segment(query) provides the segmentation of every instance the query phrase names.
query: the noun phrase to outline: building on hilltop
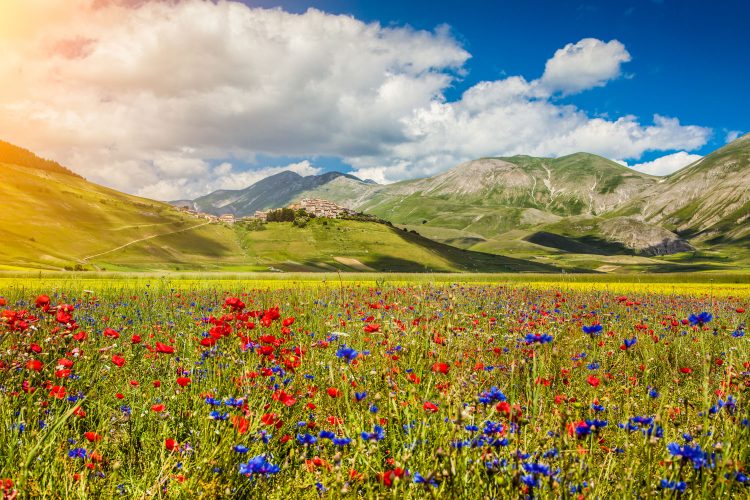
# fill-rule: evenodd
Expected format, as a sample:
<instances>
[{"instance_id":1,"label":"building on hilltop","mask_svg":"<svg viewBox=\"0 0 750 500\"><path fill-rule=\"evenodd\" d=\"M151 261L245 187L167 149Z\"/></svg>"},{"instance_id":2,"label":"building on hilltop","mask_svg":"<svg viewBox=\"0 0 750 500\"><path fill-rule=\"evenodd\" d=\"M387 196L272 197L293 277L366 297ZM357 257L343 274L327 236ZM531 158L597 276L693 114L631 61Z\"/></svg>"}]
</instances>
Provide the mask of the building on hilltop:
<instances>
[{"instance_id":1,"label":"building on hilltop","mask_svg":"<svg viewBox=\"0 0 750 500\"><path fill-rule=\"evenodd\" d=\"M345 215L351 215L355 213L351 210L330 201L322 199L313 199L305 198L294 204L289 208L297 207L305 210L305 211L318 217L338 218Z\"/></svg>"}]
</instances>

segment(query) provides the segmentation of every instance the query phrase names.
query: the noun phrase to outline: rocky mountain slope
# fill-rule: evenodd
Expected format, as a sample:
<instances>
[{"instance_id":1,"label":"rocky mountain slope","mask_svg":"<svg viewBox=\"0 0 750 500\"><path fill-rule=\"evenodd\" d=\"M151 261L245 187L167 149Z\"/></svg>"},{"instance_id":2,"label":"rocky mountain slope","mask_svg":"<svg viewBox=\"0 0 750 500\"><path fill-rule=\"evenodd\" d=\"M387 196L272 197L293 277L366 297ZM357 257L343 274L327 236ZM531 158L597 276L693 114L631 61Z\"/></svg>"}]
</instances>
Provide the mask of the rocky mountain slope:
<instances>
[{"instance_id":1,"label":"rocky mountain slope","mask_svg":"<svg viewBox=\"0 0 750 500\"><path fill-rule=\"evenodd\" d=\"M750 238L750 144L749 133L666 178L661 182L647 189L643 195L636 198L626 211L641 215L647 222L657 224L686 237L715 242L745 240Z\"/></svg>"}]
</instances>

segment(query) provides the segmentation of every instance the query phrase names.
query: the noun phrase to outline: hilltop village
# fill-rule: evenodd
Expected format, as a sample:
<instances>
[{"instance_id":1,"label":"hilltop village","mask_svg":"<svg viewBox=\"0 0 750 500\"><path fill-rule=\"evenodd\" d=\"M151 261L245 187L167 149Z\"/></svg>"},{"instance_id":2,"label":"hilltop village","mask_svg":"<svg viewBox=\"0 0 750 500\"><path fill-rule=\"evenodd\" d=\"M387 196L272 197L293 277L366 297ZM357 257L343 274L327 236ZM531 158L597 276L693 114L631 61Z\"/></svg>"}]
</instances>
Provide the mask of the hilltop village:
<instances>
[{"instance_id":1,"label":"hilltop village","mask_svg":"<svg viewBox=\"0 0 750 500\"><path fill-rule=\"evenodd\" d=\"M259 221L264 222L268 221L268 216L273 212L286 208L296 212L302 210L308 214L317 217L334 218L338 218L357 215L357 212L341 206L331 201L322 199L312 198L304 198L298 202L292 203L286 207L257 211L252 216L237 218L231 213L219 215L215 215L197 211L186 207L180 207L179 210L190 215L209 221L211 223L220 223L233 224L240 221Z\"/></svg>"}]
</instances>

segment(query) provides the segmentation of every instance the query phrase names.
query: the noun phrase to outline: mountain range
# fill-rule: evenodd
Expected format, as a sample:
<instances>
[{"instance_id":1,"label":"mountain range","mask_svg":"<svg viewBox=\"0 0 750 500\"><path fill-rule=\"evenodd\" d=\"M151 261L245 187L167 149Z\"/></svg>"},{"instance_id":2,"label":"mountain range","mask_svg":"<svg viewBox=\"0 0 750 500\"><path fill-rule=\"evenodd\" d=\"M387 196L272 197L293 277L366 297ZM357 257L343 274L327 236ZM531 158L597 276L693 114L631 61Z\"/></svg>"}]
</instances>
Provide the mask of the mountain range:
<instances>
[{"instance_id":1,"label":"mountain range","mask_svg":"<svg viewBox=\"0 0 750 500\"><path fill-rule=\"evenodd\" d=\"M304 177L286 170L240 190L220 190L193 200L182 200L169 204L128 195L87 181L67 168L8 143L0 142L0 167L5 181L0 185L0 269L17 268L140 270L261 270L312 271L316 270L439 271L584 271L617 272L745 269L750 260L750 179L750 133L667 177L643 174L594 154L578 153L557 158L513 157L481 158L458 165L436 176L383 185L338 172ZM258 210L281 207L303 198L323 198L389 222L366 220L311 220L304 228L287 223L225 225L212 223L177 210L175 204L214 214L252 215Z\"/></svg>"},{"instance_id":2,"label":"mountain range","mask_svg":"<svg viewBox=\"0 0 750 500\"><path fill-rule=\"evenodd\" d=\"M544 261L578 262L590 268L592 255L603 270L642 265L653 268L653 257L675 255L665 262L691 261L698 268L710 268L731 259L729 247L740 249L743 258L750 232L750 179L750 133L667 177L650 176L591 153L578 153L557 158L540 158L525 156L483 158L466 162L435 176L382 185L337 172L305 177L286 171L267 178L241 191L217 191L188 203L196 209L215 214L251 215L257 210L280 207L303 198L324 198L355 210L372 214L432 239L461 248L499 254L513 254Z\"/></svg>"}]
</instances>

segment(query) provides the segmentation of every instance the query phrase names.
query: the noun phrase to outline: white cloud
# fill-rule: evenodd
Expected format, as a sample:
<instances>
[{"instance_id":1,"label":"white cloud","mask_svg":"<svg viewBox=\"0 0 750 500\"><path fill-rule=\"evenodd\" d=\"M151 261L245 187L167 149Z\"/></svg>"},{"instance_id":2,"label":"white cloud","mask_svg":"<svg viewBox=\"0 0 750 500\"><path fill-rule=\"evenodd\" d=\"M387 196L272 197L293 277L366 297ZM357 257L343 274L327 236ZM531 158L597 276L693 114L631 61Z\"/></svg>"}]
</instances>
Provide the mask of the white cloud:
<instances>
[{"instance_id":1,"label":"white cloud","mask_svg":"<svg viewBox=\"0 0 750 500\"><path fill-rule=\"evenodd\" d=\"M594 87L604 86L607 82L620 76L621 64L631 61L631 56L622 43L615 39L606 43L598 39L586 38L574 44L570 43L555 52L554 56L547 61L544 72L539 84L553 93L573 94Z\"/></svg>"},{"instance_id":2,"label":"white cloud","mask_svg":"<svg viewBox=\"0 0 750 500\"><path fill-rule=\"evenodd\" d=\"M652 161L629 166L634 169L648 174L660 176L668 175L681 169L701 159L702 155L690 154L684 151L681 151L660 157Z\"/></svg>"},{"instance_id":3,"label":"white cloud","mask_svg":"<svg viewBox=\"0 0 750 500\"><path fill-rule=\"evenodd\" d=\"M737 130L732 130L727 133L725 137L725 142L728 143L732 142L738 138L742 135L742 132Z\"/></svg>"},{"instance_id":4,"label":"white cloud","mask_svg":"<svg viewBox=\"0 0 750 500\"><path fill-rule=\"evenodd\" d=\"M163 199L193 197L213 189L243 187L264 175L275 174L277 166L244 172L216 162L251 163L256 155L304 157L335 156L355 166L357 175L383 182L432 174L478 156L519 154L558 155L584 150L620 159L636 159L649 150L692 150L705 144L709 129L681 125L676 119L657 116L647 125L630 115L614 120L589 117L585 111L558 102L550 96L579 92L617 78L630 56L620 41L581 40L556 51L537 81L518 76L473 85L458 101L448 102L444 93L462 73L469 55L444 26L431 32L364 23L352 17L333 15L312 9L302 14L248 7L235 1L61 0L26 0L4 5L0 17L0 136L67 164L90 179L122 190ZM294 168L309 172L318 171L304 161Z\"/></svg>"}]
</instances>

